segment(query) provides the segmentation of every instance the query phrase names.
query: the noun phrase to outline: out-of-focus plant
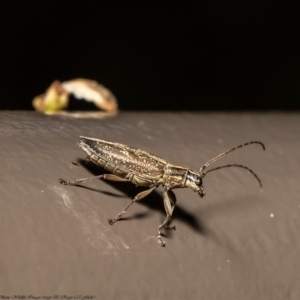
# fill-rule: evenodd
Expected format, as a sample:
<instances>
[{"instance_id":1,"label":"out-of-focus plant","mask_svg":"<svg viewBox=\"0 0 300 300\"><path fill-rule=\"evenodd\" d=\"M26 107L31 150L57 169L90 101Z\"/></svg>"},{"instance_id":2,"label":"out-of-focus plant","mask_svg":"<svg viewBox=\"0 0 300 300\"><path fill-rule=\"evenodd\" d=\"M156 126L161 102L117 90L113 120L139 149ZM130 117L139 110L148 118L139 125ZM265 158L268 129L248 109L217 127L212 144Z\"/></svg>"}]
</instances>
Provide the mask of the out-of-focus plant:
<instances>
[{"instance_id":1,"label":"out-of-focus plant","mask_svg":"<svg viewBox=\"0 0 300 300\"><path fill-rule=\"evenodd\" d=\"M83 116L90 113L68 113L65 111L68 107L70 94L74 95L75 98L79 99L83 99L86 101L94 103L98 108L105 112L109 114L114 114L118 112L118 107L117 100L110 90L109 90L95 81L87 79L83 79L79 78L64 82L54 81L46 91L44 94L35 97L32 103L36 111L42 112L48 114L70 114L78 116L81 115Z\"/></svg>"}]
</instances>

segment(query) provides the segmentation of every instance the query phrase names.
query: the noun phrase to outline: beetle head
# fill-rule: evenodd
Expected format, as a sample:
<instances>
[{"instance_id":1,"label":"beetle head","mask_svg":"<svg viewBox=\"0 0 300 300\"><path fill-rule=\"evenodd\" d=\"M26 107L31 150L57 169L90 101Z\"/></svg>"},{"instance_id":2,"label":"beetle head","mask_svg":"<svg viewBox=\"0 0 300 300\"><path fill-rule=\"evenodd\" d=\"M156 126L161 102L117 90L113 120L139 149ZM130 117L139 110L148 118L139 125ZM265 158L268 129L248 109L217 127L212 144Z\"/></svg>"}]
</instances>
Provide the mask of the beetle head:
<instances>
[{"instance_id":1,"label":"beetle head","mask_svg":"<svg viewBox=\"0 0 300 300\"><path fill-rule=\"evenodd\" d=\"M205 191L203 185L203 181L199 173L195 172L196 171L189 170L186 177L186 186L191 188L196 192L197 192L200 197L203 198L205 194Z\"/></svg>"}]
</instances>

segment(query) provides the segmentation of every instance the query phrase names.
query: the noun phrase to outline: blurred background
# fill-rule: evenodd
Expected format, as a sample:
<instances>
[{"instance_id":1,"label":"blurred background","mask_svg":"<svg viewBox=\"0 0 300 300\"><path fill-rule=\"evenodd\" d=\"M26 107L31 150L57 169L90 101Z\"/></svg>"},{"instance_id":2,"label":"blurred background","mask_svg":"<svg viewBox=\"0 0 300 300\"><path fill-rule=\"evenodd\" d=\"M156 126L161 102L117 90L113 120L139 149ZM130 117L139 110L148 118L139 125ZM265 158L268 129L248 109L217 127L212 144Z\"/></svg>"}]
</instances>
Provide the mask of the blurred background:
<instances>
[{"instance_id":1,"label":"blurred background","mask_svg":"<svg viewBox=\"0 0 300 300\"><path fill-rule=\"evenodd\" d=\"M22 1L9 0L1 4L0 19L0 35L1 39L0 56L0 90L1 94L0 109L23 110L32 110L32 101L33 97L44 92L55 79L62 81L80 77L96 80L111 90L117 98L121 110L300 110L300 102L299 1L188 1L169 4L144 3L142 7L132 6L126 0L122 4L88 0L79 2L72 1L38 0Z\"/></svg>"}]
</instances>

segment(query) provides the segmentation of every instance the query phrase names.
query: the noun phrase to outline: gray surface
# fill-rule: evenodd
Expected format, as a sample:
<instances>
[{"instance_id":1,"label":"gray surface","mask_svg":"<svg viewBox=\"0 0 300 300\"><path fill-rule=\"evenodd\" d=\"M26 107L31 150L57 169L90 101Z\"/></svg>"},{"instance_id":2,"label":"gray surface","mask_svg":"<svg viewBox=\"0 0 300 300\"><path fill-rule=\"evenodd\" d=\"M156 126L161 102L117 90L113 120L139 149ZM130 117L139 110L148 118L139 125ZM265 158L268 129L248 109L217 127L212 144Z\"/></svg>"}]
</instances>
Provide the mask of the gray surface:
<instances>
[{"instance_id":1,"label":"gray surface","mask_svg":"<svg viewBox=\"0 0 300 300\"><path fill-rule=\"evenodd\" d=\"M299 172L300 114L251 114L243 113L231 114L213 113L209 114L167 113L122 113L116 117L99 120L79 120L47 116L25 112L0 112L1 158L0 178L1 182L0 198L1 236L0 259L0 295L51 296L93 296L98 299L300 299L300 195ZM262 179L265 188L262 193L254 178L245 170L230 168L208 174L204 182L207 194L203 200L189 189L175 190L178 200L172 224L177 224L177 231L165 233L166 248L161 248L156 241L157 227L165 217L160 189L129 210L124 220L109 226L105 220L121 211L138 190L127 183L112 184L99 180L87 184L87 188L59 186L58 178L73 179L91 176L95 170L84 166L75 166L70 162L86 156L77 144L79 134L119 142L157 154L173 163L185 165L196 170L205 162L216 155L240 143L253 140L259 140L265 143L267 149L264 153L259 145L252 145L229 155L213 166L229 163L242 163L253 169Z\"/></svg>"}]
</instances>

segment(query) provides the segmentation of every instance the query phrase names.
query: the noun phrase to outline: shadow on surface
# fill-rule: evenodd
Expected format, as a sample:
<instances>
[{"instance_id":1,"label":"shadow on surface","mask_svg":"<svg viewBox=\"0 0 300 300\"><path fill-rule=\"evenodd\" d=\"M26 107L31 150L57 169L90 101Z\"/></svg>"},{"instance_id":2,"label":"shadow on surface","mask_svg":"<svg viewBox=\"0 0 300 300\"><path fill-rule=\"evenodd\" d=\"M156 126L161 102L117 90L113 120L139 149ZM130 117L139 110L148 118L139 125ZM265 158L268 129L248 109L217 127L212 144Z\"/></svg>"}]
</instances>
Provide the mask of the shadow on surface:
<instances>
[{"instance_id":1,"label":"shadow on surface","mask_svg":"<svg viewBox=\"0 0 300 300\"><path fill-rule=\"evenodd\" d=\"M208 227L208 225L204 225L204 223L208 224L210 219L216 215L244 210L246 208L255 206L260 202L253 199L249 199L249 197L243 197L242 199L232 198L216 203L210 203L203 206L193 214L189 212L179 205L177 203L173 214L172 221L179 220L185 223L189 226L196 232L213 240L218 244L226 248L230 248L232 253L236 251L227 244L224 244L218 235L218 233ZM148 212L130 214L130 211L117 222L122 222L137 219L141 219L145 218L151 214L151 210L159 211L162 215L161 219L161 223L163 222L166 214L163 203L163 197L161 192L154 190L152 193L137 203L143 205L149 208ZM135 186L129 182L117 182L106 180L101 180L103 181L122 193L123 195L99 189L92 188L85 185L79 185L77 186L88 190L101 193L110 196L120 198L133 199L137 194L145 189L145 187ZM108 173L105 169L96 166L92 163L86 160L77 157L78 164L91 173L91 177ZM170 235L170 231L165 229L161 235L169 237ZM128 200L124 206L124 207L129 204ZM120 211L116 211L115 214L121 213Z\"/></svg>"},{"instance_id":2,"label":"shadow on surface","mask_svg":"<svg viewBox=\"0 0 300 300\"><path fill-rule=\"evenodd\" d=\"M146 189L143 187L135 187L132 183L128 182L116 182L107 180L103 180L107 184L111 185L113 187L117 190L123 193L125 196L113 193L107 191L91 188L85 185L80 185L76 186L89 190L102 193L111 196L120 198L133 199L137 194ZM208 231L204 224L200 221L192 214L184 209L180 205L176 204L172 220L177 219L182 221L189 225L192 229L201 234L206 235ZM155 190L152 193L137 203L147 206L150 209L160 211L164 215L166 214L163 203L163 197L161 193ZM88 161L83 159L78 158L77 161L79 164L91 173L91 177L107 173L107 171L101 167L97 167ZM139 218L144 218L151 213L138 213L131 215L123 217L118 221L125 221L134 219Z\"/></svg>"}]
</instances>

